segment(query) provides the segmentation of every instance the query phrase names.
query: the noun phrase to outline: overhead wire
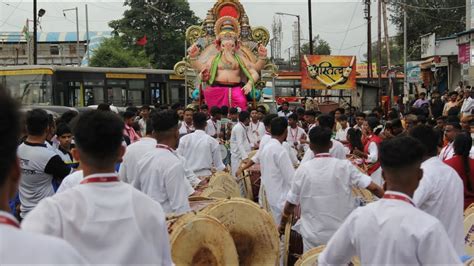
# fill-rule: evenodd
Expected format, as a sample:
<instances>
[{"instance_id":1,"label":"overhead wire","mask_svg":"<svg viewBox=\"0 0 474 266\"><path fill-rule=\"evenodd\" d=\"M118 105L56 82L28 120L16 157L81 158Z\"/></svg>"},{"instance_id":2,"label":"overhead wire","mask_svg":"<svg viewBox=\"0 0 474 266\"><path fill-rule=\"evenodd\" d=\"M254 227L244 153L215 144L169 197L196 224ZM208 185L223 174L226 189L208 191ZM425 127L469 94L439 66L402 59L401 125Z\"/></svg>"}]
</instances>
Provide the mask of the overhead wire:
<instances>
[{"instance_id":1,"label":"overhead wire","mask_svg":"<svg viewBox=\"0 0 474 266\"><path fill-rule=\"evenodd\" d=\"M22 4L23 0L21 0L13 9L13 11L8 15L0 26L0 27L4 26L15 12L20 5Z\"/></svg>"},{"instance_id":2,"label":"overhead wire","mask_svg":"<svg viewBox=\"0 0 474 266\"><path fill-rule=\"evenodd\" d=\"M347 29L350 29L352 22L355 16L355 14L359 5L358 1L355 6L349 23ZM349 31L345 31L347 32L345 34L339 50L339 53L342 49L342 47L343 47Z\"/></svg>"}]
</instances>

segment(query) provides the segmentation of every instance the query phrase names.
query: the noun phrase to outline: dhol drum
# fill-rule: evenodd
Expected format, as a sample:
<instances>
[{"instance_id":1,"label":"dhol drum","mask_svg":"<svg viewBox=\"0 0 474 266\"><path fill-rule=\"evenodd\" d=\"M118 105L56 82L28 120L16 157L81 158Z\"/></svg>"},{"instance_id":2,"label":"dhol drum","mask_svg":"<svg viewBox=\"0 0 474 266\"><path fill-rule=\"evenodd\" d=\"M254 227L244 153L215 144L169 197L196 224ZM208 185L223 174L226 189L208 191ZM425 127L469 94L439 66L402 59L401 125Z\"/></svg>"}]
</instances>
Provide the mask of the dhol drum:
<instances>
[{"instance_id":1,"label":"dhol drum","mask_svg":"<svg viewBox=\"0 0 474 266\"><path fill-rule=\"evenodd\" d=\"M240 190L238 185L235 179L229 173L223 172L218 172L209 177L209 182L205 185L196 189L195 195L203 197L219 198L223 198L240 197Z\"/></svg>"},{"instance_id":2,"label":"dhol drum","mask_svg":"<svg viewBox=\"0 0 474 266\"><path fill-rule=\"evenodd\" d=\"M261 185L261 178L260 165L256 164L251 167L246 171L244 181L245 181L246 193L246 198L252 200L257 203L259 202L259 193Z\"/></svg>"},{"instance_id":3,"label":"dhol drum","mask_svg":"<svg viewBox=\"0 0 474 266\"><path fill-rule=\"evenodd\" d=\"M292 229L292 228L301 217L301 207L297 206L295 209L293 214L290 219L285 228L285 237L284 239L285 243L284 258L283 263L286 265L294 265L295 263L303 253L303 240L301 235L296 231Z\"/></svg>"},{"instance_id":4,"label":"dhol drum","mask_svg":"<svg viewBox=\"0 0 474 266\"><path fill-rule=\"evenodd\" d=\"M233 238L237 251L240 265L274 265L278 262L279 254L279 239L277 229L270 214L263 210L256 204L247 199L237 198L228 199L224 200L199 197L190 199L190 205L194 212L205 215L209 215L219 220L230 233Z\"/></svg>"},{"instance_id":5,"label":"dhol drum","mask_svg":"<svg viewBox=\"0 0 474 266\"><path fill-rule=\"evenodd\" d=\"M375 196L368 190L367 189L359 188L354 186L353 188L352 186L352 193L356 200L358 206L364 206L376 200ZM367 174L367 165L363 163L363 160L356 156L352 155L351 154L348 158L352 163L355 166L359 169L362 173Z\"/></svg>"},{"instance_id":6,"label":"dhol drum","mask_svg":"<svg viewBox=\"0 0 474 266\"><path fill-rule=\"evenodd\" d=\"M470 215L464 218L464 233L465 239L464 237L465 247L465 253L470 256L474 256L474 214L470 214Z\"/></svg>"},{"instance_id":7,"label":"dhol drum","mask_svg":"<svg viewBox=\"0 0 474 266\"><path fill-rule=\"evenodd\" d=\"M312 249L302 255L294 265L297 266L312 266L317 265L319 255L322 253L325 247L326 246L322 245ZM359 266L360 264L360 260L356 257L354 257L351 262L347 265Z\"/></svg>"},{"instance_id":8,"label":"dhol drum","mask_svg":"<svg viewBox=\"0 0 474 266\"><path fill-rule=\"evenodd\" d=\"M189 213L182 216L167 219L168 227L170 238L171 253L173 262L177 265L238 265L238 254L232 236L226 228L219 220L209 215L201 214Z\"/></svg>"}]
</instances>

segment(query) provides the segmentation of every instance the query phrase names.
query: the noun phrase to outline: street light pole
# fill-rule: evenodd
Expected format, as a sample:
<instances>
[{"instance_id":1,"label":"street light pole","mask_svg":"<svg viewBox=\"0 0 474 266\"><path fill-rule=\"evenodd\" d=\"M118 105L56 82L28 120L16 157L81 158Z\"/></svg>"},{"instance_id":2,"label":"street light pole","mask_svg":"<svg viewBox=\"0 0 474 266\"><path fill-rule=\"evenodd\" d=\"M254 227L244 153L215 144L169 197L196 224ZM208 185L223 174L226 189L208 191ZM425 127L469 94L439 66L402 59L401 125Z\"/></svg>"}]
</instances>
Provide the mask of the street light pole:
<instances>
[{"instance_id":1,"label":"street light pole","mask_svg":"<svg viewBox=\"0 0 474 266\"><path fill-rule=\"evenodd\" d=\"M314 54L313 53L313 42L312 25L312 9L311 0L308 0L308 7L309 25L309 38L310 40L309 45L310 55Z\"/></svg>"}]
</instances>

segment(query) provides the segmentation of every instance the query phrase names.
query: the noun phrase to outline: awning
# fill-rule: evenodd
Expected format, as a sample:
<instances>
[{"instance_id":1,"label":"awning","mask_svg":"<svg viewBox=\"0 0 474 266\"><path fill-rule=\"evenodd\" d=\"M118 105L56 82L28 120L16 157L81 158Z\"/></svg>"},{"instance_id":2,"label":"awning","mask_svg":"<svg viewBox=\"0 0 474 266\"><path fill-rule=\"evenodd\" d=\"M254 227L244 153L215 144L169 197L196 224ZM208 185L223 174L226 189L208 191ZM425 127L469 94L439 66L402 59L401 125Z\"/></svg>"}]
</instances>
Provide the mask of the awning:
<instances>
[{"instance_id":1,"label":"awning","mask_svg":"<svg viewBox=\"0 0 474 266\"><path fill-rule=\"evenodd\" d=\"M435 57L432 57L426 60L421 62L420 65L420 69L431 69L432 66L435 60Z\"/></svg>"}]
</instances>

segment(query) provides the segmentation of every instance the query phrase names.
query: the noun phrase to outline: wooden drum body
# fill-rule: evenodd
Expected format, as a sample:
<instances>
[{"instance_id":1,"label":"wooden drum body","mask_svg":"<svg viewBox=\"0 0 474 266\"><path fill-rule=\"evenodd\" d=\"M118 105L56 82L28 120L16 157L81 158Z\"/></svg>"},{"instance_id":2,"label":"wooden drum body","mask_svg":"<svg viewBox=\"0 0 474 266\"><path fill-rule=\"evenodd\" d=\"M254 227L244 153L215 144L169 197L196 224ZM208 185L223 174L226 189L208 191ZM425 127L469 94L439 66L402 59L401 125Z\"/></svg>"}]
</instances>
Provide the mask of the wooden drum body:
<instances>
[{"instance_id":1,"label":"wooden drum body","mask_svg":"<svg viewBox=\"0 0 474 266\"><path fill-rule=\"evenodd\" d=\"M234 178L229 174L225 172L217 172L210 177L209 182L205 187L198 189L196 195L201 197L218 198L223 198L240 197L240 191L239 186Z\"/></svg>"}]
</instances>

